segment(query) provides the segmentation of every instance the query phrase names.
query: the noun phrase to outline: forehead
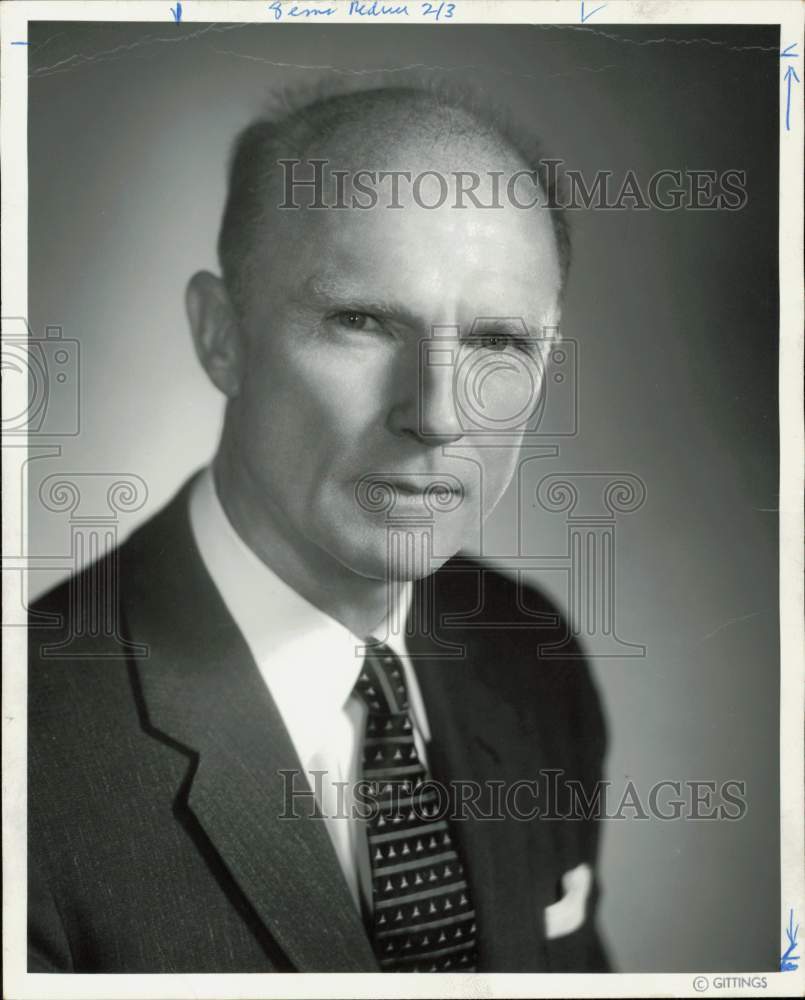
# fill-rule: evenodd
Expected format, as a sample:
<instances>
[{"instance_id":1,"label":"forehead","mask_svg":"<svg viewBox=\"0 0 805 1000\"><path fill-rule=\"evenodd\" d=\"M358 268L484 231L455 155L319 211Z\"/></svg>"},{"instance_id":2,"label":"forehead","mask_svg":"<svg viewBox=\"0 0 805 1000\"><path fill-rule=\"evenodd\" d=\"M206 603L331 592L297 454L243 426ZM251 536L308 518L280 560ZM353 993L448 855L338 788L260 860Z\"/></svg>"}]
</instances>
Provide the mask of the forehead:
<instances>
[{"instance_id":1,"label":"forehead","mask_svg":"<svg viewBox=\"0 0 805 1000\"><path fill-rule=\"evenodd\" d=\"M274 287L300 286L313 275L339 273L341 286L412 298L417 296L477 309L510 310L516 304L533 307L557 297L560 282L558 258L548 210L527 213L511 207L489 210L473 207L458 209L449 204L431 211L401 199L402 209L379 207L368 212L357 209L288 212L266 242L259 266Z\"/></svg>"},{"instance_id":2,"label":"forehead","mask_svg":"<svg viewBox=\"0 0 805 1000\"><path fill-rule=\"evenodd\" d=\"M299 187L301 209L279 209L277 199L265 218L266 239L258 241L259 269L270 271L271 285L298 286L315 274L339 272L344 279L373 286L375 293L429 297L469 308L511 309L556 298L559 287L559 263L552 222L548 208L520 208L509 195L509 179L528 168L518 155L465 117L414 118L409 114L344 125L308 145L295 177L311 177L310 159L326 160L324 200L329 207L337 201L333 179L338 172L344 207L310 208L310 190ZM534 183L521 177L515 189L522 202L531 202L538 193ZM366 194L356 199L359 183L373 191L377 205L366 210ZM480 206L465 193L478 177L475 194Z\"/></svg>"}]
</instances>

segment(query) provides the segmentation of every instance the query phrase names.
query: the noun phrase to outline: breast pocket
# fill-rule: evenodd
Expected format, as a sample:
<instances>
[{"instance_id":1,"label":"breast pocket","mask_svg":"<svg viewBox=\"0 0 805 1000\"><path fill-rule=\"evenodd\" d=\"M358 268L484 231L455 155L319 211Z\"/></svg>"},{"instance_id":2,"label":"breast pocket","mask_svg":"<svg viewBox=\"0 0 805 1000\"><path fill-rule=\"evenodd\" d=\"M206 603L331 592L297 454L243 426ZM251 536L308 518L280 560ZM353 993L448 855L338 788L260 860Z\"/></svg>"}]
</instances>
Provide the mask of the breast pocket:
<instances>
[{"instance_id":1,"label":"breast pocket","mask_svg":"<svg viewBox=\"0 0 805 1000\"><path fill-rule=\"evenodd\" d=\"M561 880L563 895L559 900L544 908L544 923L546 939L551 940L568 935L579 929L585 921L587 904L592 885L592 872L589 864L583 863L565 873Z\"/></svg>"}]
</instances>

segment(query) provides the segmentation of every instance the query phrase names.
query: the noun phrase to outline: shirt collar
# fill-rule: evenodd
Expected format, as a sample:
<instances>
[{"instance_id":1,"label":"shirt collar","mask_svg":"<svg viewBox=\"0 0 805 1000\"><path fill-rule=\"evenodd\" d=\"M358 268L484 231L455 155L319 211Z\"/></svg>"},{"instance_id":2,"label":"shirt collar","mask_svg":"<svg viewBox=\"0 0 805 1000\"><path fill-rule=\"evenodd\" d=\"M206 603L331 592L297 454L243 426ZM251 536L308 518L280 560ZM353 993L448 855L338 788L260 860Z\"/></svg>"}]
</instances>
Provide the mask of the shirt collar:
<instances>
[{"instance_id":1,"label":"shirt collar","mask_svg":"<svg viewBox=\"0 0 805 1000\"><path fill-rule=\"evenodd\" d=\"M363 662L362 648L365 642L293 590L248 547L229 520L217 495L211 467L205 468L193 484L190 500L190 521L200 554L225 604L241 632L284 719L293 727L294 720L303 721L308 732L314 729L317 720L325 720L343 707L350 694ZM410 583L401 588L396 620L405 624L412 591ZM406 654L404 632L390 633L385 641L403 658ZM384 635L382 625L377 634Z\"/></svg>"}]
</instances>

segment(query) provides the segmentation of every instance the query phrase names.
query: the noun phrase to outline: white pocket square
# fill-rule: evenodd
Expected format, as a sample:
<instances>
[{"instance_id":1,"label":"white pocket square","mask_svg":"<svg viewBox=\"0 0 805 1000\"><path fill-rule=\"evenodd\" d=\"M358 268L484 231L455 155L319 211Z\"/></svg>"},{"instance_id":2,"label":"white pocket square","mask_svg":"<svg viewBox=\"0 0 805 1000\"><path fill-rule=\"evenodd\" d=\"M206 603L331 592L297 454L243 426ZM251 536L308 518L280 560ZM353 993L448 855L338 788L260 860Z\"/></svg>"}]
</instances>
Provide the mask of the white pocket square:
<instances>
[{"instance_id":1,"label":"white pocket square","mask_svg":"<svg viewBox=\"0 0 805 1000\"><path fill-rule=\"evenodd\" d=\"M544 908L546 939L553 939L575 932L585 921L586 905L592 884L592 873L588 864L584 863L562 875L562 887L564 894L560 900Z\"/></svg>"}]
</instances>

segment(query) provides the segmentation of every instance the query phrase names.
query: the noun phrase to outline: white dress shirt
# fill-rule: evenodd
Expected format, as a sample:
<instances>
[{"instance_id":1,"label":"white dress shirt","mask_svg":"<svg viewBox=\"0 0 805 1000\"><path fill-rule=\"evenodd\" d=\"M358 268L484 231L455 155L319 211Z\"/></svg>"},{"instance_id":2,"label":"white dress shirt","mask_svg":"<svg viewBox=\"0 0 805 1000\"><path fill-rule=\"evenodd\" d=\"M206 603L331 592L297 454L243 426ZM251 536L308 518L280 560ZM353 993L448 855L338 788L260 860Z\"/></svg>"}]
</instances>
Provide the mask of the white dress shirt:
<instances>
[{"instance_id":1,"label":"white dress shirt","mask_svg":"<svg viewBox=\"0 0 805 1000\"><path fill-rule=\"evenodd\" d=\"M338 858L359 912L362 904L371 910L371 882L364 822L350 817L350 788L359 777L366 707L352 691L363 663L364 640L306 600L276 575L246 544L230 522L218 498L212 471L208 466L194 481L190 498L190 522L201 557L226 606L242 634L284 722L312 789L319 791L317 799ZM405 646L404 627L412 589L407 583L402 589L396 611L388 620L401 623L395 633L383 625L375 631L401 658L408 688L415 741L423 763L430 736L421 695ZM317 781L314 772L326 772ZM308 814L306 803L302 802L302 813ZM300 777L295 787L305 786Z\"/></svg>"}]
</instances>

